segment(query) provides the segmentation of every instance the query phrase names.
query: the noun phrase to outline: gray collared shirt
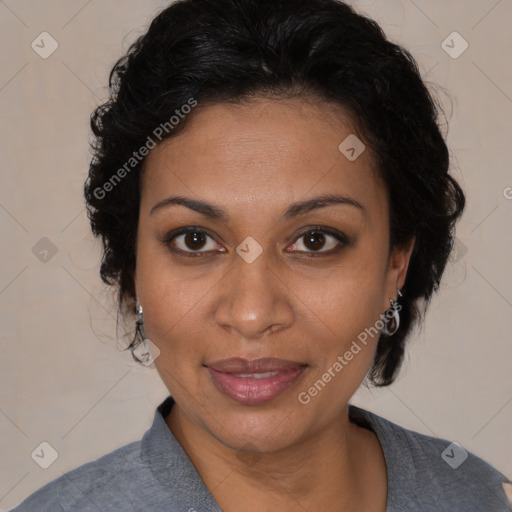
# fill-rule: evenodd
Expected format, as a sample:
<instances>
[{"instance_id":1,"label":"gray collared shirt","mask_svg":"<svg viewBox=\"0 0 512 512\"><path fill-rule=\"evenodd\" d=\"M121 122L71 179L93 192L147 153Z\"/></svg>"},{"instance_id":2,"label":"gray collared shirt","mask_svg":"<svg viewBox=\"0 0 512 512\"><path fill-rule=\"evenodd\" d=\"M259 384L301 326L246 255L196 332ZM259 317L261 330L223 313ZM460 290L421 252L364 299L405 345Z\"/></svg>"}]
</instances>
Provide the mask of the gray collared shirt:
<instances>
[{"instance_id":1,"label":"gray collared shirt","mask_svg":"<svg viewBox=\"0 0 512 512\"><path fill-rule=\"evenodd\" d=\"M10 512L222 512L186 454L164 421L175 401L170 395L156 409L152 426L146 432L141 440L126 445L66 473L33 493ZM408 430L365 410L350 405L350 417L352 421L374 431L380 441L385 457L388 474L388 499L386 512L507 512L511 510L501 484L508 481L506 477L483 460L446 440L427 436Z\"/></svg>"}]
</instances>

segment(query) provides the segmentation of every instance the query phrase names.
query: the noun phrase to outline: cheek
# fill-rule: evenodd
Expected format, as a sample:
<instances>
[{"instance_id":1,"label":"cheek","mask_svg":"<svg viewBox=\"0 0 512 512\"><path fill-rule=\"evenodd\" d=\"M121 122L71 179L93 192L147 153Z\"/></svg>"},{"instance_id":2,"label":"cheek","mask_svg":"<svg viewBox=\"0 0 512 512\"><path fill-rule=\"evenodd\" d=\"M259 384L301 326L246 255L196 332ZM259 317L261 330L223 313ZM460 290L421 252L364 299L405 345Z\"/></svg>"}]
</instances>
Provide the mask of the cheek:
<instances>
[{"instance_id":1,"label":"cheek","mask_svg":"<svg viewBox=\"0 0 512 512\"><path fill-rule=\"evenodd\" d=\"M346 280L346 287L334 287L332 292L323 296L317 306L322 322L315 321L303 326L310 344L309 351L312 363L306 380L298 391L297 398L299 403L307 406L313 411L317 422L329 421L350 399L362 383L372 363L382 326L379 322L381 311L379 307L381 301L376 298L371 283L365 286L361 280L354 278L354 282ZM318 327L318 331L312 328L315 323Z\"/></svg>"},{"instance_id":2,"label":"cheek","mask_svg":"<svg viewBox=\"0 0 512 512\"><path fill-rule=\"evenodd\" d=\"M205 298L206 288L201 286L172 277L167 274L153 280L148 278L142 288L148 292L144 294L144 321L148 338L158 345L161 351L169 354L186 351L192 352L194 348L193 340L201 339L200 332L204 331L205 319L200 317Z\"/></svg>"},{"instance_id":3,"label":"cheek","mask_svg":"<svg viewBox=\"0 0 512 512\"><path fill-rule=\"evenodd\" d=\"M138 298L143 306L145 330L148 338L158 345L161 351L167 348L166 340L175 335L174 331L178 330L186 314L200 299L197 287L189 283L187 288L181 279L179 268L172 264L171 258L159 241L151 239L149 234L143 232L140 237L137 249L137 266L136 273Z\"/></svg>"},{"instance_id":4,"label":"cheek","mask_svg":"<svg viewBox=\"0 0 512 512\"><path fill-rule=\"evenodd\" d=\"M381 262L381 258L376 258L372 255L354 251L339 268L333 270L320 286L313 291L311 287L306 285L302 290L304 301L308 308L313 311L322 322L325 330L331 340L336 336L347 342L358 337L360 333L374 325L382 313L383 291L385 287L384 268Z\"/></svg>"},{"instance_id":5,"label":"cheek","mask_svg":"<svg viewBox=\"0 0 512 512\"><path fill-rule=\"evenodd\" d=\"M372 362L382 326L380 317L382 313L383 293L385 286L383 256L374 254L371 250L365 251L361 249L355 252L326 280L320 288L303 287L299 292L304 297L305 311L311 311L310 317L304 322L303 329L310 341L313 365L304 392L311 390L311 397L322 394L323 399L330 400L338 406L350 397L359 386Z\"/></svg>"},{"instance_id":6,"label":"cheek","mask_svg":"<svg viewBox=\"0 0 512 512\"><path fill-rule=\"evenodd\" d=\"M372 361L382 325L380 319L382 312L380 307L381 299L377 299L371 285L364 287L360 279L342 286L342 291L337 287L331 293L323 295L320 302L316 305L320 321L315 321L318 331L312 329L313 323L303 328L309 334L308 338L315 341L312 353L312 359L315 363L311 369L309 382L316 382L319 378L325 383L333 382L329 386L333 392L343 398L348 390L347 398L353 393L365 375ZM339 395L340 387L343 388L343 393Z\"/></svg>"},{"instance_id":7,"label":"cheek","mask_svg":"<svg viewBox=\"0 0 512 512\"><path fill-rule=\"evenodd\" d=\"M178 277L171 267L159 267L154 260L142 286L144 301L144 320L146 336L160 349L159 357L155 361L156 368L162 380L175 398L183 402L204 403L198 390L202 389L200 375L204 361L207 332L204 319L200 317L206 291L199 282L193 283Z\"/></svg>"}]
</instances>

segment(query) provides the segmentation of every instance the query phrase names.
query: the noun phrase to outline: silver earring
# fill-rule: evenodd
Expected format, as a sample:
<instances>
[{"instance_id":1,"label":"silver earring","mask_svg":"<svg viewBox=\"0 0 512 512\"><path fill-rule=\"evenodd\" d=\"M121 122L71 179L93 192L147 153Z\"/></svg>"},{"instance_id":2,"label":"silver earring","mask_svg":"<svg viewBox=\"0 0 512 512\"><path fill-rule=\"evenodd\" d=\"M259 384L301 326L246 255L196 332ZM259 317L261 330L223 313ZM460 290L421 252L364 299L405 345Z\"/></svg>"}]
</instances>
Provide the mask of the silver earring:
<instances>
[{"instance_id":1,"label":"silver earring","mask_svg":"<svg viewBox=\"0 0 512 512\"><path fill-rule=\"evenodd\" d=\"M398 303L398 298L402 297L402 294L398 288L397 290L398 294L397 301L390 300L391 307L385 312L383 316L385 317L384 325L381 331L384 335L389 337L396 333L399 327L400 323L400 318L399 311L401 308Z\"/></svg>"},{"instance_id":2,"label":"silver earring","mask_svg":"<svg viewBox=\"0 0 512 512\"><path fill-rule=\"evenodd\" d=\"M132 355L135 360L145 366L152 366L154 362L153 358L150 352L149 341L146 337L145 332L143 318L143 310L142 305L139 304L136 309L136 330L134 338L130 346Z\"/></svg>"},{"instance_id":3,"label":"silver earring","mask_svg":"<svg viewBox=\"0 0 512 512\"><path fill-rule=\"evenodd\" d=\"M136 323L137 327L140 331L142 338L144 339L146 338L145 333L143 319L143 310L142 305L139 304L137 308L137 318Z\"/></svg>"}]
</instances>

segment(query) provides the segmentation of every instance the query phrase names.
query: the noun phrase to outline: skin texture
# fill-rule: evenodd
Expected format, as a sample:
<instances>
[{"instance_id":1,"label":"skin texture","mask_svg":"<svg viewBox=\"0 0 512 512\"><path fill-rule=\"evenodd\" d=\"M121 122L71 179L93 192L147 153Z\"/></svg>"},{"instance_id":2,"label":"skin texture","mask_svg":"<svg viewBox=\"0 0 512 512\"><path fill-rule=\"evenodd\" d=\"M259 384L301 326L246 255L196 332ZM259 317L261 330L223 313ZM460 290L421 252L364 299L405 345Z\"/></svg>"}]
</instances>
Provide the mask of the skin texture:
<instances>
[{"instance_id":1,"label":"skin texture","mask_svg":"<svg viewBox=\"0 0 512 512\"><path fill-rule=\"evenodd\" d=\"M388 201L386 191L374 169L374 159L368 147L355 161L349 161L337 148L348 135L356 132L349 118L339 106L300 99L257 99L241 105L221 104L198 106L184 132L156 147L147 157L142 181L135 284L138 301L143 305L146 336L160 348L155 368L177 403L165 420L224 511L254 511L385 510L387 490L386 465L376 435L349 422L347 402L363 381L373 359L378 337L369 338L368 344L305 406L298 401L298 393L308 390L367 327L374 326L404 283L413 245L389 253ZM255 358L270 356L308 364L308 368L293 386L273 400L259 405L240 405L216 389L204 363L231 357ZM291 203L326 194L347 195L362 204L364 211L349 205L331 205L285 220L280 216ZM200 199L224 209L230 221L213 220L180 204L149 212L160 200L177 195ZM191 225L210 230L203 246L187 244L183 235L166 245L162 240L171 229ZM327 233L315 251L301 234L316 225L339 230L349 238L345 246ZM250 235L264 250L251 264L238 255L235 249ZM187 251L204 251L200 258L172 254L170 246Z\"/></svg>"}]
</instances>

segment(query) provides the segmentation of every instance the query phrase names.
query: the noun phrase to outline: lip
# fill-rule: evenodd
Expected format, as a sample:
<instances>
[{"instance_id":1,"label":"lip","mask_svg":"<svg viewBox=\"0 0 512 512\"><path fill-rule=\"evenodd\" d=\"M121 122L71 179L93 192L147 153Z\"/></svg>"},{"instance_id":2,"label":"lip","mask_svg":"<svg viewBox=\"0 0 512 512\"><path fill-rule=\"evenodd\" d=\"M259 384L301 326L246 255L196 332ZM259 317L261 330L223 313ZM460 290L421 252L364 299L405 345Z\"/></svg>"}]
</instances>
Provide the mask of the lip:
<instances>
[{"instance_id":1,"label":"lip","mask_svg":"<svg viewBox=\"0 0 512 512\"><path fill-rule=\"evenodd\" d=\"M233 358L216 361L205 365L208 370L214 384L222 393L235 401L244 405L255 405L267 402L274 399L290 387L297 381L307 368L307 364L286 360L268 357L250 360L239 358ZM247 374L254 374L253 377Z\"/></svg>"}]
</instances>

